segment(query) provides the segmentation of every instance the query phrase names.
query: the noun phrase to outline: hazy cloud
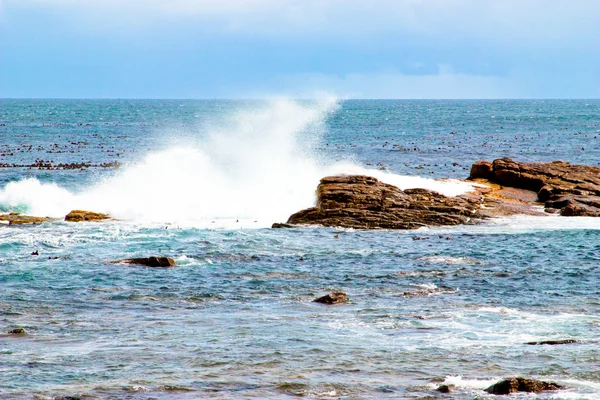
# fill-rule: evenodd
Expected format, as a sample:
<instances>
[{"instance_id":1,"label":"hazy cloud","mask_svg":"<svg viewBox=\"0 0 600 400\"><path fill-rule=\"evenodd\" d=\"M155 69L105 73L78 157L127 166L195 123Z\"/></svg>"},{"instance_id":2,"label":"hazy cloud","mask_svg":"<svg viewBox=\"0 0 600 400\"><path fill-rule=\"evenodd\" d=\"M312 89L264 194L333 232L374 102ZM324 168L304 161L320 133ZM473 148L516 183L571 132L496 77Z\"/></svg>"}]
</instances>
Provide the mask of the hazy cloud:
<instances>
[{"instance_id":1,"label":"hazy cloud","mask_svg":"<svg viewBox=\"0 0 600 400\"><path fill-rule=\"evenodd\" d=\"M526 44L532 41L556 44L570 42L576 37L581 42L597 41L600 34L600 2L596 0L372 0L158 0L3 0L9 9L43 9L53 12L81 29L89 28L91 23L103 26L111 26L120 21L134 21L137 27L172 21L196 20L209 22L205 28L218 32L246 32L254 34L317 35L345 35L356 37L389 33L405 33L428 37L477 37L482 35L490 41Z\"/></svg>"}]
</instances>

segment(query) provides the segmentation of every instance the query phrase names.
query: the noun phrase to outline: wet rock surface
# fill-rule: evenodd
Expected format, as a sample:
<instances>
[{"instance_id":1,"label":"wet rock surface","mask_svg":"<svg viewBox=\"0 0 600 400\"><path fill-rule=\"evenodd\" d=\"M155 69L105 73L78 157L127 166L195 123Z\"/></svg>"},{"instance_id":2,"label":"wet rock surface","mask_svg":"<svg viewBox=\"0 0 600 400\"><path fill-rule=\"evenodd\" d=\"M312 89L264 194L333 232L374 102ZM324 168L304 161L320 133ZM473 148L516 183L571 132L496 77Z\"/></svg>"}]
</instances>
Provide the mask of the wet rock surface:
<instances>
[{"instance_id":1,"label":"wet rock surface","mask_svg":"<svg viewBox=\"0 0 600 400\"><path fill-rule=\"evenodd\" d=\"M372 177L357 175L349 176L334 176L322 178L317 189L317 206L293 214L285 225L277 224L277 228L289 225L315 224L319 225L364 229L382 228L387 229L415 229L425 226L458 225L467 223L474 217L480 201L475 198L449 197L424 189L408 189L403 191L396 187L382 182Z\"/></svg>"},{"instance_id":2,"label":"wet rock surface","mask_svg":"<svg viewBox=\"0 0 600 400\"><path fill-rule=\"evenodd\" d=\"M544 391L560 390L564 387L552 382L537 381L537 380L518 377L516 378L510 378L500 381L484 390L488 393L498 395L507 395L511 393L522 392L531 392L538 393Z\"/></svg>"},{"instance_id":3,"label":"wet rock surface","mask_svg":"<svg viewBox=\"0 0 600 400\"><path fill-rule=\"evenodd\" d=\"M65 216L65 221L72 222L98 221L107 220L112 218L109 215L101 213L92 212L83 210L74 210Z\"/></svg>"},{"instance_id":4,"label":"wet rock surface","mask_svg":"<svg viewBox=\"0 0 600 400\"><path fill-rule=\"evenodd\" d=\"M0 215L0 221L2 221L6 224L11 225L34 225L53 220L52 218L46 217L41 217L22 215L18 213L11 213L5 214Z\"/></svg>"},{"instance_id":5,"label":"wet rock surface","mask_svg":"<svg viewBox=\"0 0 600 400\"><path fill-rule=\"evenodd\" d=\"M559 212L564 216L600 216L600 167L580 165L574 165L564 161L556 161L548 163L533 163L517 162L508 158L491 161L479 161L472 165L470 179L484 179L496 184L508 187L530 191L536 193L536 201L542 203L548 212Z\"/></svg>"},{"instance_id":6,"label":"wet rock surface","mask_svg":"<svg viewBox=\"0 0 600 400\"><path fill-rule=\"evenodd\" d=\"M130 264L141 265L149 267L158 268L167 268L175 266L175 262L172 258L151 256L152 257L139 258L135 258L125 259L113 262L113 264Z\"/></svg>"},{"instance_id":7,"label":"wet rock surface","mask_svg":"<svg viewBox=\"0 0 600 400\"><path fill-rule=\"evenodd\" d=\"M335 292L328 294L318 298L312 301L318 303L331 305L336 304L346 303L350 300L349 299L346 293L342 292Z\"/></svg>"},{"instance_id":8,"label":"wet rock surface","mask_svg":"<svg viewBox=\"0 0 600 400\"><path fill-rule=\"evenodd\" d=\"M573 339L567 339L563 340L555 340L527 342L526 344L529 345L554 345L571 344L578 343L578 341Z\"/></svg>"}]
</instances>

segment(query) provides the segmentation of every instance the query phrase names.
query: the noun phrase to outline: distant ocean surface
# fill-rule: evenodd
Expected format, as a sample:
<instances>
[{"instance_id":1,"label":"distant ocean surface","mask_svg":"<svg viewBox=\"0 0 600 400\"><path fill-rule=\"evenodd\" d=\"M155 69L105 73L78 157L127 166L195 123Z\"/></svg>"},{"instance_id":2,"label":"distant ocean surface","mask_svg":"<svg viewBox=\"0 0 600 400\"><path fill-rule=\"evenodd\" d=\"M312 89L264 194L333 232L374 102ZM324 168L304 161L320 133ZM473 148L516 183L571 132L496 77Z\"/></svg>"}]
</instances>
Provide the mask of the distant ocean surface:
<instances>
[{"instance_id":1,"label":"distant ocean surface","mask_svg":"<svg viewBox=\"0 0 600 400\"><path fill-rule=\"evenodd\" d=\"M109 213L118 220L99 223L50 222L33 226L0 226L0 399L244 399L248 398L381 399L492 399L483 389L505 377L522 376L561 383L567 390L515 396L540 399L600 399L600 218L546 216L501 218L482 225L400 231L361 231L326 228L269 229L296 211L314 205L316 185L323 176L348 173L370 175L403 188L424 187L454 196L469 189L466 183L438 178L466 179L472 162L507 157L520 161L564 161L600 166L600 100L404 101L296 101L283 99L266 101L110 100L0 100L0 211L62 218L73 208ZM154 255L174 257L177 267L162 269L110 264L119 259ZM346 291L351 303L327 307L310 301L332 291ZM571 339L578 343L554 346L530 346L526 342ZM456 385L450 394L439 394L435 389L442 384ZM25 328L27 336L4 334L14 328Z\"/></svg>"}]
</instances>

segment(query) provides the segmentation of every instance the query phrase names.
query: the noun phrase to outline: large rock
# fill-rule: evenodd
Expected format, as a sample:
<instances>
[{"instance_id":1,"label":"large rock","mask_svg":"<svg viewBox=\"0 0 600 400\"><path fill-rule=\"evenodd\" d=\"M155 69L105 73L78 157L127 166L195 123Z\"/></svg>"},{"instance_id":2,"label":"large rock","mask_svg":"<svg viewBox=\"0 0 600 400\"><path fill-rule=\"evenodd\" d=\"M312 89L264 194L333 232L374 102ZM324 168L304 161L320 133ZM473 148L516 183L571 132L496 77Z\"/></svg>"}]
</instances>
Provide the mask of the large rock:
<instances>
[{"instance_id":1,"label":"large rock","mask_svg":"<svg viewBox=\"0 0 600 400\"><path fill-rule=\"evenodd\" d=\"M468 223L473 217L477 217L476 211L479 207L479 200L475 198L449 197L424 189L408 189L404 191L394 186L383 183L372 177L353 175L349 176L333 176L322 178L317 188L317 206L297 212L290 217L285 225L276 224L277 227L306 224L363 229L383 228L388 229L414 229L426 226L456 225Z\"/></svg>"},{"instance_id":2,"label":"large rock","mask_svg":"<svg viewBox=\"0 0 600 400\"><path fill-rule=\"evenodd\" d=\"M313 300L313 302L317 302L318 303L331 305L336 304L347 303L349 300L347 294L343 292L332 292L332 293L322 296Z\"/></svg>"},{"instance_id":3,"label":"large rock","mask_svg":"<svg viewBox=\"0 0 600 400\"><path fill-rule=\"evenodd\" d=\"M101 213L92 212L83 210L74 210L65 216L65 221L72 222L96 221L111 219L109 215Z\"/></svg>"},{"instance_id":4,"label":"large rock","mask_svg":"<svg viewBox=\"0 0 600 400\"><path fill-rule=\"evenodd\" d=\"M548 163L520 163L508 158L494 160L492 163L485 161L477 161L471 168L470 180L483 179L500 185L532 191L537 194L537 201L542 202L549 212L556 210L564 216L600 216L600 167L579 165L573 165L563 161L556 161Z\"/></svg>"},{"instance_id":5,"label":"large rock","mask_svg":"<svg viewBox=\"0 0 600 400\"><path fill-rule=\"evenodd\" d=\"M561 389L564 387L552 382L547 382L519 377L515 378L509 378L501 381L485 389L486 392L497 395L506 395L517 392L531 392L538 393L544 391Z\"/></svg>"}]
</instances>

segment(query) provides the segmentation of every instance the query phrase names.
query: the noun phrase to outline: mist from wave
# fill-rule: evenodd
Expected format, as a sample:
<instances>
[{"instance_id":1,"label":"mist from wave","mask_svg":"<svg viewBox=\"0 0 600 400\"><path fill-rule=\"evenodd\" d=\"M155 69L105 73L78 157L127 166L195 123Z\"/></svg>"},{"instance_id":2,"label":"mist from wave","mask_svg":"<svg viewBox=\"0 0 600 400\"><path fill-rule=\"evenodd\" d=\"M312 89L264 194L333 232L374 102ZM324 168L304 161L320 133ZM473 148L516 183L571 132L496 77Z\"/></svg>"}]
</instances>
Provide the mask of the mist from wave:
<instances>
[{"instance_id":1,"label":"mist from wave","mask_svg":"<svg viewBox=\"0 0 600 400\"><path fill-rule=\"evenodd\" d=\"M126 167L113 176L77 193L71 192L52 183L43 183L34 178L11 182L0 190L0 205L4 211L17 211L39 216L61 217L73 209L84 209L108 213L119 219L146 222L196 222L216 220L249 221L257 226L267 226L276 221L284 221L293 212L315 205L315 187L321 178L328 175L349 174L362 174L369 175L404 189L418 187L435 190L452 197L472 189L469 184L457 181L441 181L415 176L405 176L367 168L351 161L331 162L316 150L326 129L326 119L340 107L335 99L328 98L311 102L302 102L280 99L232 113L220 126L213 127L208 135L200 139L189 139L192 135L187 132L181 136L187 138L182 145L182 137L172 137L177 144L149 154L140 162Z\"/></svg>"}]
</instances>

